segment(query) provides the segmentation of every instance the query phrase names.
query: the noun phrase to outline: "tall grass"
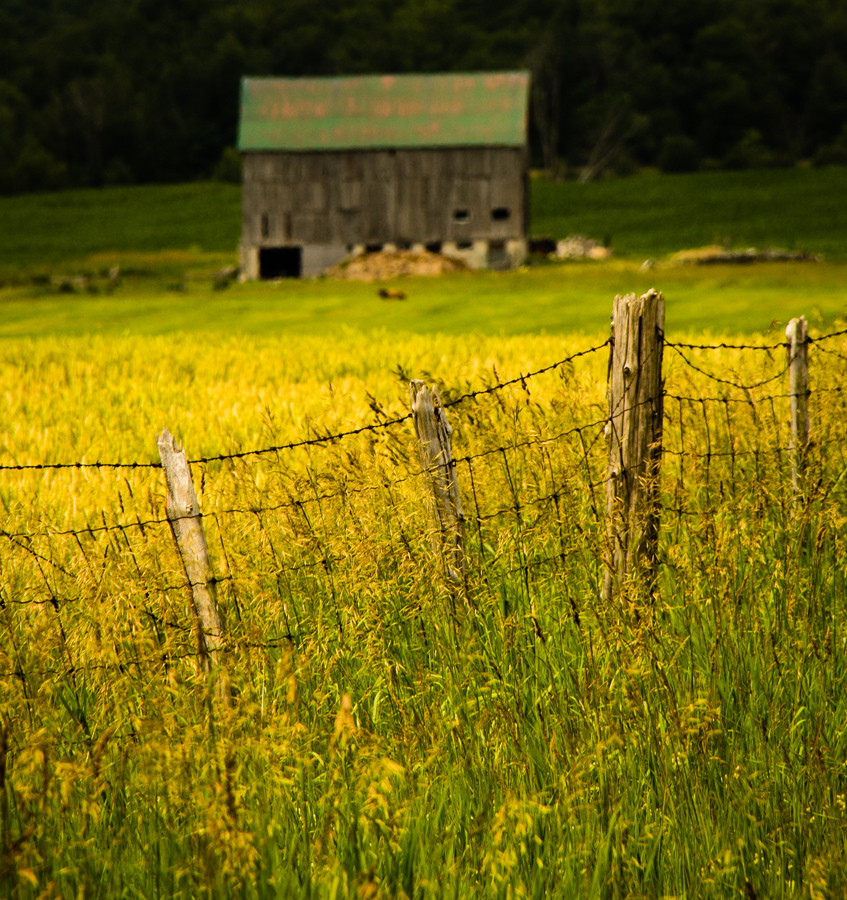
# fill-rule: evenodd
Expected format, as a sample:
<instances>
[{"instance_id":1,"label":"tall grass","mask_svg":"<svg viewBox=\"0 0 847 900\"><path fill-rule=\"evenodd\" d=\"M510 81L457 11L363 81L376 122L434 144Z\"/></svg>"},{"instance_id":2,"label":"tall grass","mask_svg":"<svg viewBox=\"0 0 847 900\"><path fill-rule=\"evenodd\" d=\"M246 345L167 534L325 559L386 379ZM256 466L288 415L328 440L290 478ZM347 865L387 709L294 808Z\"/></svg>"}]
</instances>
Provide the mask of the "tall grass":
<instances>
[{"instance_id":1,"label":"tall grass","mask_svg":"<svg viewBox=\"0 0 847 900\"><path fill-rule=\"evenodd\" d=\"M195 464L194 471L230 638L223 666L236 696L231 706L218 705L215 681L198 664L183 578L163 515L165 485L158 469L3 470L0 495L7 516L0 574L1 882L10 896L483 897L839 896L847 889L845 643L843 338L812 349L814 447L807 496L796 506L790 488L786 387L780 379L744 390L711 380L668 353L660 590L651 607L626 593L602 606L605 350L503 389L497 384L595 343L547 338L368 339L349 333L342 347L318 339L218 338L207 356L165 338L46 340L6 344L2 358L7 436L0 461L154 461L156 431L166 424L183 439L192 458L314 440L297 448ZM427 505L408 421L330 442L316 438L404 415L408 377L425 375L448 401L487 387L494 390L450 407L471 574L468 597L443 584L429 543ZM746 386L780 375L785 363L777 351L687 351L700 370Z\"/></svg>"}]
</instances>

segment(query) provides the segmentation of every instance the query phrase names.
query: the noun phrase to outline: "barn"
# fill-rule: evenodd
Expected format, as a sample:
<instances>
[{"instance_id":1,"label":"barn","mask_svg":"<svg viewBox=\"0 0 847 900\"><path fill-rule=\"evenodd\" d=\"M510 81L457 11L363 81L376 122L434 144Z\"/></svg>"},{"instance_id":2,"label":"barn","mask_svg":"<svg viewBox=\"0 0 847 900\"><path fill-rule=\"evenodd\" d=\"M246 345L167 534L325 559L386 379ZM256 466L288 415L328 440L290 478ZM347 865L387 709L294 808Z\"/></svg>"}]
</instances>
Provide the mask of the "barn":
<instances>
[{"instance_id":1,"label":"barn","mask_svg":"<svg viewBox=\"0 0 847 900\"><path fill-rule=\"evenodd\" d=\"M242 82L238 144L243 158L243 225L240 257L242 276L248 279L319 275L348 255L383 249L427 249L458 257L474 268L509 268L520 264L526 254L528 226L527 119L529 76L525 71L463 74L397 75L324 78L245 78Z\"/></svg>"}]
</instances>

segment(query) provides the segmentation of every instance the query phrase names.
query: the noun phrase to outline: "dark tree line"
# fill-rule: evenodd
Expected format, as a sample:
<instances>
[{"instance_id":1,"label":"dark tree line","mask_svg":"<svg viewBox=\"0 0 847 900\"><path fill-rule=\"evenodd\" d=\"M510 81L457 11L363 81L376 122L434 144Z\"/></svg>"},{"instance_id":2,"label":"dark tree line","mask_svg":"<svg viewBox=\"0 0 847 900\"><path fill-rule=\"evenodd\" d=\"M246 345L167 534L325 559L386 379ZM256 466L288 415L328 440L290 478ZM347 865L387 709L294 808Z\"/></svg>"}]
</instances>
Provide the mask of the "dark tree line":
<instances>
[{"instance_id":1,"label":"dark tree line","mask_svg":"<svg viewBox=\"0 0 847 900\"><path fill-rule=\"evenodd\" d=\"M232 173L241 75L313 75L527 68L534 74L531 110L533 163L557 172L588 178L650 165L673 172L700 168L847 162L847 3L837 0L270 0L0 0L0 191L7 193L74 185L185 180Z\"/></svg>"}]
</instances>

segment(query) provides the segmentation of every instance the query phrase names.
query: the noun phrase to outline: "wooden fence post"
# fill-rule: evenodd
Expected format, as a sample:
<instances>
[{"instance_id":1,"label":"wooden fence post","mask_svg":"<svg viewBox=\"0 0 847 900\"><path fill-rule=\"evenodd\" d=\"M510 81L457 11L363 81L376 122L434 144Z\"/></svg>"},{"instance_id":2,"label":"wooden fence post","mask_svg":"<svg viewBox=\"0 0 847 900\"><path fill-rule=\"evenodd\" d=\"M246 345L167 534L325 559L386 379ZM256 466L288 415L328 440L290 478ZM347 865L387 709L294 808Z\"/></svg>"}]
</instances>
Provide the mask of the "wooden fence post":
<instances>
[{"instance_id":1,"label":"wooden fence post","mask_svg":"<svg viewBox=\"0 0 847 900\"><path fill-rule=\"evenodd\" d=\"M184 449L178 448L172 435L165 429L158 438L158 445L167 485L166 512L191 590L197 628L198 649L206 669L218 661L218 652L223 643L223 627L217 604L216 582L210 560L199 507Z\"/></svg>"},{"instance_id":2,"label":"wooden fence post","mask_svg":"<svg viewBox=\"0 0 847 900\"><path fill-rule=\"evenodd\" d=\"M795 503L799 502L805 492L804 471L811 430L808 408L809 387L808 368L808 336L806 319L802 317L790 319L785 332L788 339L789 390L791 405L791 436L790 451L792 466L792 481Z\"/></svg>"},{"instance_id":3,"label":"wooden fence post","mask_svg":"<svg viewBox=\"0 0 847 900\"><path fill-rule=\"evenodd\" d=\"M660 511L659 496L659 476L661 467L663 418L663 382L662 371L665 305L662 294L652 289L639 298L632 294L614 298L608 389L609 417L606 429L609 449L609 465L606 500L606 516L608 545L602 597L607 603L619 593L627 579L634 578L648 596L654 592L657 570L657 552Z\"/></svg>"},{"instance_id":4,"label":"wooden fence post","mask_svg":"<svg viewBox=\"0 0 847 900\"><path fill-rule=\"evenodd\" d=\"M464 517L451 447L452 428L448 421L436 387L431 390L421 380L412 380L410 384L411 409L419 445L419 453L423 471L428 475L433 497L433 511L436 530L434 541L436 553L441 557L447 579L452 585L466 587L466 565L464 549Z\"/></svg>"}]
</instances>

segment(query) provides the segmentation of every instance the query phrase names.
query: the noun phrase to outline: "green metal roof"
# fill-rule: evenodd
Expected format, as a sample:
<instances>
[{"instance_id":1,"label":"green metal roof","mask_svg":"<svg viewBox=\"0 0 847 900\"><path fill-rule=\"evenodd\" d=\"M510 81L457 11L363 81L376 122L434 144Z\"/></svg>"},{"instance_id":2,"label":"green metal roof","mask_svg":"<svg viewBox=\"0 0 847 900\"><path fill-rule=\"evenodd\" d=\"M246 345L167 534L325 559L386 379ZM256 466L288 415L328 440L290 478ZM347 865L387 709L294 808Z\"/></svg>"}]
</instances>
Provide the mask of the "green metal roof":
<instances>
[{"instance_id":1,"label":"green metal roof","mask_svg":"<svg viewBox=\"0 0 847 900\"><path fill-rule=\"evenodd\" d=\"M498 72L490 73L422 75L390 75L330 78L245 78L242 82L238 145L241 150L335 150L361 148L443 147L492 145L524 146L526 138L529 74L525 72Z\"/></svg>"}]
</instances>

